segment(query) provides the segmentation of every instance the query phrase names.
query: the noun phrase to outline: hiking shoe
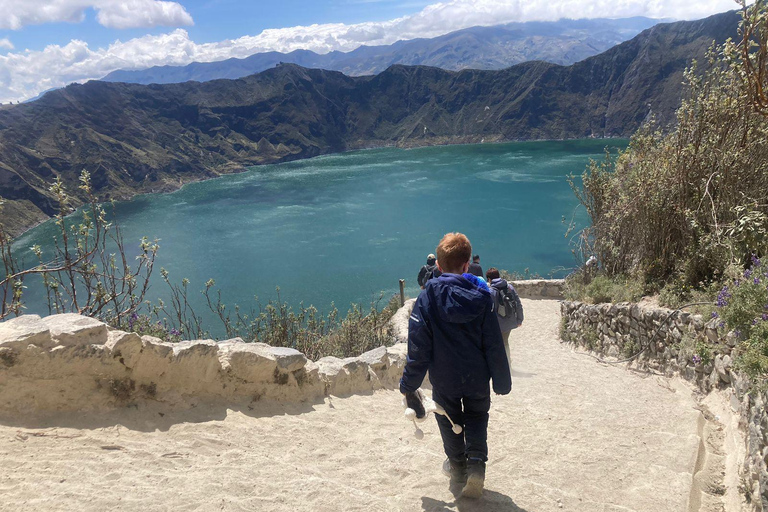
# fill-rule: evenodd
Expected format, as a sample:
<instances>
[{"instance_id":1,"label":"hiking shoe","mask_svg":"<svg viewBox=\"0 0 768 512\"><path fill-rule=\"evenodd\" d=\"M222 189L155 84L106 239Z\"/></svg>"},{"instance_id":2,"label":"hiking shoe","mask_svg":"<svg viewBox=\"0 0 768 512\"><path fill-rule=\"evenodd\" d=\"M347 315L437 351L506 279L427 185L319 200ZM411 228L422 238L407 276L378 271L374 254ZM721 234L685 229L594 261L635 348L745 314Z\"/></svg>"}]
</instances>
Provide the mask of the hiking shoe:
<instances>
[{"instance_id":1,"label":"hiking shoe","mask_svg":"<svg viewBox=\"0 0 768 512\"><path fill-rule=\"evenodd\" d=\"M406 402L407 407L414 410L418 419L421 419L425 417L426 413L424 406L419 396L416 392L406 392L404 394Z\"/></svg>"},{"instance_id":2,"label":"hiking shoe","mask_svg":"<svg viewBox=\"0 0 768 512\"><path fill-rule=\"evenodd\" d=\"M448 477L454 482L465 482L467 478L467 465L466 461L455 461L447 458L442 465L442 471L444 475Z\"/></svg>"},{"instance_id":3,"label":"hiking shoe","mask_svg":"<svg viewBox=\"0 0 768 512\"><path fill-rule=\"evenodd\" d=\"M468 461L466 466L467 470L467 478L466 483L461 493L461 497L474 498L480 498L483 491L485 476L485 462L480 459L471 458Z\"/></svg>"}]
</instances>

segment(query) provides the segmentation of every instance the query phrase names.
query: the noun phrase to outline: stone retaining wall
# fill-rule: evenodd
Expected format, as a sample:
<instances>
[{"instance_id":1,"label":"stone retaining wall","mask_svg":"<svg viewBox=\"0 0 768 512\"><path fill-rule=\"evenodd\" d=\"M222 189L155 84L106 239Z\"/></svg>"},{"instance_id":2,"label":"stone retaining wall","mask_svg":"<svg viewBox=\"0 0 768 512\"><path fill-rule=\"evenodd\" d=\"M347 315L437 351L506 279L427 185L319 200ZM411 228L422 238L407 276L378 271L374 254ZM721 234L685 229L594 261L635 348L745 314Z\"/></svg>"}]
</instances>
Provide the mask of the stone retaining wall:
<instances>
[{"instance_id":1,"label":"stone retaining wall","mask_svg":"<svg viewBox=\"0 0 768 512\"><path fill-rule=\"evenodd\" d=\"M359 356L343 359L328 357L312 362L296 350L257 343L245 343L239 338L224 341L202 340L167 343L155 338L112 329L100 321L73 314L54 315L42 318L35 315L27 315L0 323L0 415L37 412L98 410L123 406L142 400L155 400L171 405L187 406L199 400L239 401L246 400L316 401L327 395L343 395L397 387L405 362L408 320L415 299L411 299L391 319L394 335L393 346L375 349ZM558 298L562 292L562 281L535 280L514 282L521 296L527 298Z\"/></svg>"},{"instance_id":2,"label":"stone retaining wall","mask_svg":"<svg viewBox=\"0 0 768 512\"><path fill-rule=\"evenodd\" d=\"M521 298L532 299L536 300L547 299L558 300L563 299L563 291L566 280L560 279L535 279L529 280L513 281L512 283Z\"/></svg>"},{"instance_id":3,"label":"stone retaining wall","mask_svg":"<svg viewBox=\"0 0 768 512\"><path fill-rule=\"evenodd\" d=\"M35 315L27 315L0 323L0 414L98 410L124 406L140 400L156 400L172 405L188 406L202 400L237 401L277 400L295 402L320 400L327 395L344 395L396 387L405 363L406 346L402 344L379 348L351 358L325 357L313 363L296 350L257 343L245 343L239 338L223 341L203 340L167 343L155 338L114 330L94 319L73 314L62 314L41 318Z\"/></svg>"},{"instance_id":4,"label":"stone retaining wall","mask_svg":"<svg viewBox=\"0 0 768 512\"><path fill-rule=\"evenodd\" d=\"M718 332L717 319L705 319L698 315L666 309L627 303L594 305L577 302L562 301L561 305L562 321L561 337L565 340L607 357L611 360L624 360L636 355L644 349L630 364L663 372L668 375L679 375L697 385L704 394L715 388L731 388L733 392L732 407L740 414L746 437L746 457L742 473L742 483L755 511L768 511L768 472L765 465L768 460L768 393L757 389L733 367L732 353L737 343L736 337Z\"/></svg>"}]
</instances>

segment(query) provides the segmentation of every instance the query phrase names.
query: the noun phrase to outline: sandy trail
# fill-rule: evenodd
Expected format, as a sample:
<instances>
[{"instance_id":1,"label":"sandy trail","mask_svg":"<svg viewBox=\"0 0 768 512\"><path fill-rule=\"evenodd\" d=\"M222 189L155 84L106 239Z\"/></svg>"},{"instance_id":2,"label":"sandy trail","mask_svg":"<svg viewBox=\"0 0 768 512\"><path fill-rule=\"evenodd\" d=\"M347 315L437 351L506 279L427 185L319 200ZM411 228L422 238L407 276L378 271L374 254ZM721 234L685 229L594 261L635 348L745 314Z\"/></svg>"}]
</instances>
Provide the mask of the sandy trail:
<instances>
[{"instance_id":1,"label":"sandy trail","mask_svg":"<svg viewBox=\"0 0 768 512\"><path fill-rule=\"evenodd\" d=\"M398 392L384 390L371 395L327 399L324 403L303 406L256 403L238 408L202 405L183 413L166 411L158 404L90 417L62 416L44 421L0 425L0 509L16 511L194 510L333 511L473 511L535 512L558 511L609 512L687 512L699 439L700 415L690 389L680 381L645 376L620 368L603 365L558 343L559 303L552 301L525 301L526 324L512 334L513 393L506 397L494 397L489 430L490 455L485 495L479 502L455 498L439 469L444 457L436 424L428 421L423 441L415 439L412 426L404 420Z\"/></svg>"}]
</instances>

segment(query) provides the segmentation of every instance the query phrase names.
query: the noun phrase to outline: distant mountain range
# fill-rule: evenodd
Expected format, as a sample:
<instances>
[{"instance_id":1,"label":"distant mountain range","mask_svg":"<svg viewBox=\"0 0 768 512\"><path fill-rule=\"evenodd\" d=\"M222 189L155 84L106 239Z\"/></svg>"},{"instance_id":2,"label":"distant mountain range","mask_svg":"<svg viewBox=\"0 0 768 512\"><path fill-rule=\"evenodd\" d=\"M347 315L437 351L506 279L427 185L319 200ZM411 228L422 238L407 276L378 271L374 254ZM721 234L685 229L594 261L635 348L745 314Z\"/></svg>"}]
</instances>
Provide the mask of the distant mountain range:
<instances>
[{"instance_id":1,"label":"distant mountain range","mask_svg":"<svg viewBox=\"0 0 768 512\"><path fill-rule=\"evenodd\" d=\"M197 62L184 66L158 66L143 70L119 70L104 76L103 81L150 84L177 83L193 80L202 82L221 78L236 79L269 69L281 63L293 63L304 67L340 71L350 76L375 75L394 64L431 66L449 70L478 69L502 69L523 62L538 60L564 65L569 65L607 50L662 21L643 17L621 19L590 19L516 23L487 27L473 27L434 38L399 41L391 45L370 47L364 46L347 53L336 51L321 55L307 50L297 50L289 53L271 52L255 54L246 58L204 63Z\"/></svg>"},{"instance_id":2,"label":"distant mountain range","mask_svg":"<svg viewBox=\"0 0 768 512\"><path fill-rule=\"evenodd\" d=\"M289 63L241 79L159 85L145 85L94 81L51 92L34 103L0 107L0 195L6 199L2 221L16 233L53 213L55 206L47 187L59 175L72 193L77 191L77 178L82 168L90 171L100 198L126 198L141 192L169 191L184 183L242 170L244 166L302 158L349 149L389 145L408 146L464 142L630 136L652 112L662 122L670 122L680 99L683 70L694 58L703 63L706 50L713 42L736 36L739 14L731 12L696 21L657 25L605 52L567 67L544 62L528 62L498 71L468 70L456 72L431 67L394 65L376 76L350 77L338 72L303 68Z\"/></svg>"}]
</instances>

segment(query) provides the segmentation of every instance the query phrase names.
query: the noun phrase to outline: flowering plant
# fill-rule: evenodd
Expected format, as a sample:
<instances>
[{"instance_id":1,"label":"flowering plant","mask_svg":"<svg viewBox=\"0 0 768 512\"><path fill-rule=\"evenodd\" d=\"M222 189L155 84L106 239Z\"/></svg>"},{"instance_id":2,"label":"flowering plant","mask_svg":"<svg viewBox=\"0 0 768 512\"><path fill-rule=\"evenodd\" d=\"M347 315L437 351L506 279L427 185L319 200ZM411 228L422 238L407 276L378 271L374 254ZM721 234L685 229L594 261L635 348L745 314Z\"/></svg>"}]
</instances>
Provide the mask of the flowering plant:
<instances>
[{"instance_id":1,"label":"flowering plant","mask_svg":"<svg viewBox=\"0 0 768 512\"><path fill-rule=\"evenodd\" d=\"M725 327L740 341L738 349L740 367L752 376L761 376L768 373L768 267L754 254L751 259L751 267L747 269L736 280L720 289L716 303L718 310L712 315L721 318L720 327Z\"/></svg>"}]
</instances>

